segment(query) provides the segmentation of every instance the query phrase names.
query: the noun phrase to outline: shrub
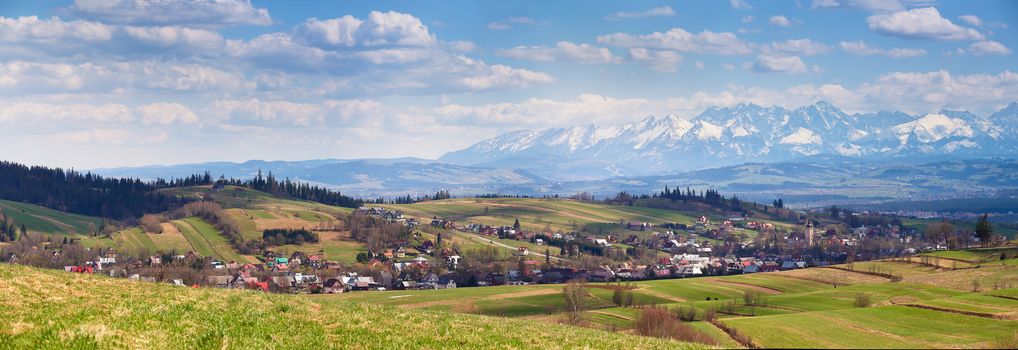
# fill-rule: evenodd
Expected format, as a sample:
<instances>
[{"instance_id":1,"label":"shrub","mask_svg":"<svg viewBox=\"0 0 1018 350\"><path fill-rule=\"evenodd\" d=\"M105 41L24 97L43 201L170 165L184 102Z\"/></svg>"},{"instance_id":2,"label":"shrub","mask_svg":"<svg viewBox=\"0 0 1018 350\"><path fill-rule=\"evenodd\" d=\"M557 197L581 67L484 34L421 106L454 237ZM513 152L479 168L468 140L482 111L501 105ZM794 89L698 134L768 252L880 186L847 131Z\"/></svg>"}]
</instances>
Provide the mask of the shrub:
<instances>
[{"instance_id":1,"label":"shrub","mask_svg":"<svg viewBox=\"0 0 1018 350\"><path fill-rule=\"evenodd\" d=\"M140 219L139 223L145 232L154 233L162 233L162 227L161 225L162 219L160 216L149 214L145 214Z\"/></svg>"},{"instance_id":2,"label":"shrub","mask_svg":"<svg viewBox=\"0 0 1018 350\"><path fill-rule=\"evenodd\" d=\"M681 306L676 309L676 315L679 319L683 321L690 322L695 321L696 316L697 312L696 308L690 305L688 306Z\"/></svg>"},{"instance_id":3,"label":"shrub","mask_svg":"<svg viewBox=\"0 0 1018 350\"><path fill-rule=\"evenodd\" d=\"M709 307L705 310L703 319L708 322L715 321L717 317L715 308L713 306Z\"/></svg>"},{"instance_id":4,"label":"shrub","mask_svg":"<svg viewBox=\"0 0 1018 350\"><path fill-rule=\"evenodd\" d=\"M717 341L709 335L699 331L681 322L665 309L653 307L648 307L641 310L636 321L636 329L639 335L662 338L666 338L690 342L695 342L710 345L717 345Z\"/></svg>"},{"instance_id":5,"label":"shrub","mask_svg":"<svg viewBox=\"0 0 1018 350\"><path fill-rule=\"evenodd\" d=\"M854 306L862 308L869 307L872 303L870 294L866 293L860 293L855 294Z\"/></svg>"}]
</instances>

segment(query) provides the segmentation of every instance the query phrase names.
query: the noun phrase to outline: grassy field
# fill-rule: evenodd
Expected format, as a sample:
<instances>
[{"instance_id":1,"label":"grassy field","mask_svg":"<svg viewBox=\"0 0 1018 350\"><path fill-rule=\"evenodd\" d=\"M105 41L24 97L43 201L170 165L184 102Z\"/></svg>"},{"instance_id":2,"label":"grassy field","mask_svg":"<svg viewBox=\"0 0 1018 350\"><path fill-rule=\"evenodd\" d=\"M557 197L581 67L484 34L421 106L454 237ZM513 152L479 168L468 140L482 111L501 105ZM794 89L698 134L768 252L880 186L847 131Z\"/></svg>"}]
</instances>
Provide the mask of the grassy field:
<instances>
[{"instance_id":1,"label":"grassy field","mask_svg":"<svg viewBox=\"0 0 1018 350\"><path fill-rule=\"evenodd\" d=\"M755 342L765 347L816 348L935 348L984 347L990 342L1011 335L1018 326L1018 322L955 314L902 306L883 306L878 307L802 313L732 319L726 319L722 321L750 337Z\"/></svg>"},{"instance_id":2,"label":"grassy field","mask_svg":"<svg viewBox=\"0 0 1018 350\"><path fill-rule=\"evenodd\" d=\"M748 336L757 345L773 347L985 347L1018 331L1018 288L989 290L1003 285L985 285L987 290L976 292L970 291L972 281L1006 280L1018 278L1018 272L1012 267L985 267L955 270L927 267L912 263L885 261L854 264L858 272L819 268L745 275L632 282L637 307L618 307L611 302L612 292L606 284L591 284L589 310L585 313L593 328L632 333L640 305L657 305L676 310L690 306L697 310L696 321L688 324L712 336L725 346L734 347L735 341L716 326L700 321L708 309L718 310L721 322ZM336 299L424 310L527 318L539 322L561 320L564 306L560 285L536 285L421 291L398 291L345 294L341 296L319 296L313 298ZM903 275L903 282L865 274L869 265ZM746 305L743 297L748 293L760 295L760 305ZM858 299L865 296L866 307L860 307ZM726 304L731 304L734 312L725 311Z\"/></svg>"},{"instance_id":3,"label":"grassy field","mask_svg":"<svg viewBox=\"0 0 1018 350\"><path fill-rule=\"evenodd\" d=\"M696 345L560 325L471 315L457 315L441 312L422 312L385 306L371 306L345 300L267 294L245 291L182 288L163 284L146 283L0 264L0 303L0 347L41 349L138 348L195 348L202 349L301 348L352 349L399 348L465 348L615 349L626 348L655 349L697 348Z\"/></svg>"},{"instance_id":4,"label":"grassy field","mask_svg":"<svg viewBox=\"0 0 1018 350\"><path fill-rule=\"evenodd\" d=\"M88 234L90 229L94 229L100 226L101 219L99 218L67 213L31 204L4 200L0 200L0 212L11 219L19 226L24 224L29 231L50 234Z\"/></svg>"},{"instance_id":5,"label":"grassy field","mask_svg":"<svg viewBox=\"0 0 1018 350\"><path fill-rule=\"evenodd\" d=\"M255 259L238 254L221 233L208 223L198 218L187 218L171 222L188 241L199 255L214 257L223 261L252 262L257 262Z\"/></svg>"},{"instance_id":6,"label":"grassy field","mask_svg":"<svg viewBox=\"0 0 1018 350\"><path fill-rule=\"evenodd\" d=\"M542 231L548 225L554 230L575 231L586 225L597 225L606 223L629 222L648 222L656 224L671 223L681 223L692 224L693 218L689 215L674 211L639 207L619 206L585 203L562 199L511 199L507 198L489 199L477 199L465 198L423 202L407 205L385 205L388 207L401 210L410 215L425 218L437 217L450 219L465 223L479 223L491 225L512 225L518 217L524 230ZM627 231L614 224L612 230L603 233Z\"/></svg>"}]
</instances>

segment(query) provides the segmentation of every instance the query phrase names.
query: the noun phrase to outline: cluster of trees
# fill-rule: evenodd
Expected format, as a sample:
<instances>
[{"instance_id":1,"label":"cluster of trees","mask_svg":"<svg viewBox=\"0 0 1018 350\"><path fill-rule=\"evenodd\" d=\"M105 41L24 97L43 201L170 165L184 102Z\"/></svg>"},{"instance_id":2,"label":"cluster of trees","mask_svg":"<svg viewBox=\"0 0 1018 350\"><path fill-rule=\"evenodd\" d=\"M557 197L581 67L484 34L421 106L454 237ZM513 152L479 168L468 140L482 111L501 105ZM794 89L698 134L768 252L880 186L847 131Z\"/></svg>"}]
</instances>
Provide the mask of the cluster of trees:
<instances>
[{"instance_id":1,"label":"cluster of trees","mask_svg":"<svg viewBox=\"0 0 1018 350\"><path fill-rule=\"evenodd\" d=\"M106 178L93 174L61 169L36 166L31 167L13 162L1 161L0 166L0 199L30 203L62 211L86 215L120 219L136 218L145 213L166 211L183 204L185 200L155 192L157 185L136 179L122 178Z\"/></svg>"},{"instance_id":2,"label":"cluster of trees","mask_svg":"<svg viewBox=\"0 0 1018 350\"><path fill-rule=\"evenodd\" d=\"M0 242L12 242L18 240L19 237L27 234L27 227L23 224L19 227L9 218L4 215L0 211Z\"/></svg>"},{"instance_id":3,"label":"cluster of trees","mask_svg":"<svg viewBox=\"0 0 1018 350\"><path fill-rule=\"evenodd\" d=\"M294 182L288 179L279 182L269 171L268 175L263 177L262 172L259 170L255 178L241 184L256 190L267 192L274 195L291 198L311 201L329 205L353 208L360 207L364 202L358 199L344 195L340 192L302 182ZM222 179L219 181L226 181Z\"/></svg>"},{"instance_id":4,"label":"cluster of trees","mask_svg":"<svg viewBox=\"0 0 1018 350\"><path fill-rule=\"evenodd\" d=\"M296 244L298 245L310 242L311 243L319 242L319 235L311 231L301 228L303 229L268 229L263 231L262 239L268 244L275 245Z\"/></svg>"},{"instance_id":5,"label":"cluster of trees","mask_svg":"<svg viewBox=\"0 0 1018 350\"><path fill-rule=\"evenodd\" d=\"M742 202L738 197L733 195L731 198L727 198L719 193L717 190L710 189L699 191L691 190L688 186L684 192L680 188L670 189L666 186L664 190L653 197L658 198L666 198L672 201L681 201L685 202L690 201L703 203L726 210L737 211L742 211Z\"/></svg>"},{"instance_id":6,"label":"cluster of trees","mask_svg":"<svg viewBox=\"0 0 1018 350\"><path fill-rule=\"evenodd\" d=\"M369 216L359 213L354 213L348 218L351 234L351 238L359 242L366 243L368 250L377 252L409 240L411 233L409 229L398 223L391 223L385 220Z\"/></svg>"}]
</instances>

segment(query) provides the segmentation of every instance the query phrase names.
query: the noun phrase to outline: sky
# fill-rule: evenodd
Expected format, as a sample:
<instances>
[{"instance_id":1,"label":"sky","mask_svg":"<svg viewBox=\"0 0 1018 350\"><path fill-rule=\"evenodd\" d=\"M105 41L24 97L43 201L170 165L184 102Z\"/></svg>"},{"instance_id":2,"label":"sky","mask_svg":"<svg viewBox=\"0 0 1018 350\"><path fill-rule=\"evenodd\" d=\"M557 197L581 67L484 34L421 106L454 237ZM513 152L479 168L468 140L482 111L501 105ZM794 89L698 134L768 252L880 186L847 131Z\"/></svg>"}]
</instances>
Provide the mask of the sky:
<instances>
[{"instance_id":1,"label":"sky","mask_svg":"<svg viewBox=\"0 0 1018 350\"><path fill-rule=\"evenodd\" d=\"M752 103L792 108L824 100L852 114L896 109L917 115L954 108L985 116L1018 99L1018 1L847 0L615 1L448 1L68 0L0 1L0 159L31 164L87 169L107 167L223 161L418 157L431 159L502 133L518 130L636 121L650 115L692 118L709 107Z\"/></svg>"}]
</instances>

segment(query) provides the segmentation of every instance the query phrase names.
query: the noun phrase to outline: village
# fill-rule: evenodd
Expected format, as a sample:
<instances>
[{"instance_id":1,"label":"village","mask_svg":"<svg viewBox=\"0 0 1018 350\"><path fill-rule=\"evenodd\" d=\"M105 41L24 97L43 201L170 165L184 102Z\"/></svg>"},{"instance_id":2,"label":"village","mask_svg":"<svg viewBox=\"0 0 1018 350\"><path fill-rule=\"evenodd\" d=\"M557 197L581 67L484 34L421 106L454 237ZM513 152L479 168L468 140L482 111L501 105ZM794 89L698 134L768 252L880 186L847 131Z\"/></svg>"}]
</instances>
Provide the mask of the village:
<instances>
[{"instance_id":1,"label":"village","mask_svg":"<svg viewBox=\"0 0 1018 350\"><path fill-rule=\"evenodd\" d=\"M412 240L394 242L387 247L358 256L358 264L347 266L318 254L298 251L281 256L267 249L260 264L216 260L194 253L134 257L109 249L58 249L58 242L40 241L30 249L48 252L54 261L67 254L61 261L81 261L63 267L66 272L103 274L115 277L197 288L253 289L265 292L327 294L362 291L424 289L563 283L573 280L596 282L630 281L760 273L798 269L870 259L908 255L924 250L946 249L941 246L922 246L911 244L914 232L903 232L897 225L865 226L846 231L842 226L804 218L791 230L778 229L773 223L728 216L718 222L701 215L693 224L633 222L617 222L618 231L631 233L583 234L579 232L538 232L523 230L517 225L495 227L478 223L462 224L436 217L426 224L399 211L376 207L360 207L354 214L391 224L398 224L411 233ZM507 256L482 263L470 259L471 252L460 252L455 245L441 244L442 236L454 233L507 242L521 242ZM867 239L895 243L875 249L863 249ZM12 252L3 259L16 264L20 257ZM558 247L561 254L553 255L539 247ZM437 233L437 241L425 238L424 231Z\"/></svg>"}]
</instances>

